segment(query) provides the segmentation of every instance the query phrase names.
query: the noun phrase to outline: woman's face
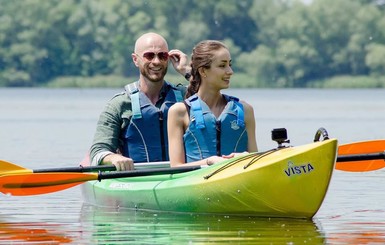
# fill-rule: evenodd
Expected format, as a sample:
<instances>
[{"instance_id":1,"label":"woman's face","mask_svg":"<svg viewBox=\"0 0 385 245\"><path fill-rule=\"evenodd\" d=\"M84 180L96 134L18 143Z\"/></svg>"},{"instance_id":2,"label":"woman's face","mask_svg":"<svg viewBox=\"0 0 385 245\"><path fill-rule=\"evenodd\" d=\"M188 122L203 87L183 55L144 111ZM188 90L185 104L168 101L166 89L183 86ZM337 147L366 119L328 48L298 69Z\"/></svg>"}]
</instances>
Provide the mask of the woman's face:
<instances>
[{"instance_id":1,"label":"woman's face","mask_svg":"<svg viewBox=\"0 0 385 245\"><path fill-rule=\"evenodd\" d=\"M226 48L222 48L215 51L213 60L209 69L203 69L202 79L206 81L208 85L216 87L217 89L221 89L228 88L230 83L230 79L233 74L233 71L231 67L231 56L229 52Z\"/></svg>"}]
</instances>

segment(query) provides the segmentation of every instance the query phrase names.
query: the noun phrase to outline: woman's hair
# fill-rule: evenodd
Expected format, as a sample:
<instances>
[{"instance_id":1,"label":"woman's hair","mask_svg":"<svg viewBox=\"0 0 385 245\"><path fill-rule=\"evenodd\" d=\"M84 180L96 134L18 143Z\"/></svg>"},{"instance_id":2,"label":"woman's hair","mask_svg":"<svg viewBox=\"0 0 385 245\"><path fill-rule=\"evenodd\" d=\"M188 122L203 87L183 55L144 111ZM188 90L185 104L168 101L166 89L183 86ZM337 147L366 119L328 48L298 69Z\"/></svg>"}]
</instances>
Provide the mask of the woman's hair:
<instances>
[{"instance_id":1,"label":"woman's hair","mask_svg":"<svg viewBox=\"0 0 385 245\"><path fill-rule=\"evenodd\" d=\"M191 72L190 83L187 90L185 97L187 98L198 92L201 82L201 76L198 70L202 67L208 69L210 68L214 57L215 51L219 50L223 48L228 49L222 42L214 40L206 40L200 42L193 48L191 58L191 68L192 68Z\"/></svg>"}]
</instances>

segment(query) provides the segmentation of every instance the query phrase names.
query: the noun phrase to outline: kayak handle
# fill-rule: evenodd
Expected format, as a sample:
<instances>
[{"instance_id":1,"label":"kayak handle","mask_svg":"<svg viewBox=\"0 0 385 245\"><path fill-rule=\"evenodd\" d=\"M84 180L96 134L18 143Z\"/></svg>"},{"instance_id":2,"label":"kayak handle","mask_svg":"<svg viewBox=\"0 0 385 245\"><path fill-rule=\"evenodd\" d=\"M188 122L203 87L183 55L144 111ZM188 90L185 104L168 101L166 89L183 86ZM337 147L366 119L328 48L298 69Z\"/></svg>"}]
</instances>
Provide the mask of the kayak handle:
<instances>
[{"instance_id":1,"label":"kayak handle","mask_svg":"<svg viewBox=\"0 0 385 245\"><path fill-rule=\"evenodd\" d=\"M329 138L328 133L325 128L322 127L318 129L316 133L314 138L314 142L316 142L320 141L320 138L322 135L323 139L324 140L328 140Z\"/></svg>"}]
</instances>

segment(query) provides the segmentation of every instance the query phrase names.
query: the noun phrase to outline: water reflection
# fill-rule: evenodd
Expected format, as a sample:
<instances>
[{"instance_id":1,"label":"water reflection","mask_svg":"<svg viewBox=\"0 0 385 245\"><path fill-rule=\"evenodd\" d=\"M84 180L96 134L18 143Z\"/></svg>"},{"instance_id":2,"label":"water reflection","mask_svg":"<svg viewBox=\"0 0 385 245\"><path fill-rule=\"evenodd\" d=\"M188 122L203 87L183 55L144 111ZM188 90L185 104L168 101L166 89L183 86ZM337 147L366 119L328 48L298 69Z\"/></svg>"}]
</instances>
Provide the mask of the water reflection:
<instances>
[{"instance_id":1,"label":"water reflection","mask_svg":"<svg viewBox=\"0 0 385 245\"><path fill-rule=\"evenodd\" d=\"M360 245L369 244L385 244L385 233L375 230L370 230L366 231L361 231L342 233L335 233L329 234L329 238L327 240L329 245L330 244L362 244ZM362 225L369 225L367 224L358 224L357 223L358 227L362 227Z\"/></svg>"},{"instance_id":2,"label":"water reflection","mask_svg":"<svg viewBox=\"0 0 385 245\"><path fill-rule=\"evenodd\" d=\"M66 234L62 231L60 231L60 225L53 224L28 222L24 223L12 222L8 223L6 222L0 222L0 244L60 244L71 243L72 239L66 236Z\"/></svg>"},{"instance_id":3,"label":"water reflection","mask_svg":"<svg viewBox=\"0 0 385 245\"><path fill-rule=\"evenodd\" d=\"M87 234L91 237L83 237L83 240L88 240L95 243L102 244L125 244L129 243L138 244L168 244L209 243L276 244L323 244L325 241L325 237L320 226L311 220L266 218L222 216L218 215L177 214L165 213L156 213L140 211L126 210L120 210L84 205L81 214L81 224L85 227L93 227L93 231Z\"/></svg>"},{"instance_id":4,"label":"water reflection","mask_svg":"<svg viewBox=\"0 0 385 245\"><path fill-rule=\"evenodd\" d=\"M329 228L325 232L327 239L327 244L385 244L385 221L380 217L383 217L385 212L384 210L357 210L357 211L346 214L336 216L326 219L322 223ZM364 221L365 220L372 220L372 222Z\"/></svg>"}]
</instances>

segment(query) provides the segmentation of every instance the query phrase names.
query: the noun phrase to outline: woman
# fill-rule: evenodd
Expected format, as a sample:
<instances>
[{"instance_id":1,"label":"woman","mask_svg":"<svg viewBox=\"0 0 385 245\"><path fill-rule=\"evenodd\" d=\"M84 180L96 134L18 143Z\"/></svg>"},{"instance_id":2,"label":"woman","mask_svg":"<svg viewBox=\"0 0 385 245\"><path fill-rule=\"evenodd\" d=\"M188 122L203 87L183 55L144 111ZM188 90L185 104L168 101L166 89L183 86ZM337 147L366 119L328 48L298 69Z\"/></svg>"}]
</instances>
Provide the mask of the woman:
<instances>
[{"instance_id":1,"label":"woman","mask_svg":"<svg viewBox=\"0 0 385 245\"><path fill-rule=\"evenodd\" d=\"M228 158L234 157L236 153L251 152L257 152L257 147L255 133L255 122L253 109L249 104L234 97L222 94L220 91L229 87L231 77L233 73L231 66L231 56L227 47L222 42L211 40L199 42L193 49L191 60L191 72L190 83L187 90L185 101L174 104L170 109L168 113L168 127L169 149L170 164L172 167L181 166L187 162L190 165L210 165Z\"/></svg>"}]
</instances>

